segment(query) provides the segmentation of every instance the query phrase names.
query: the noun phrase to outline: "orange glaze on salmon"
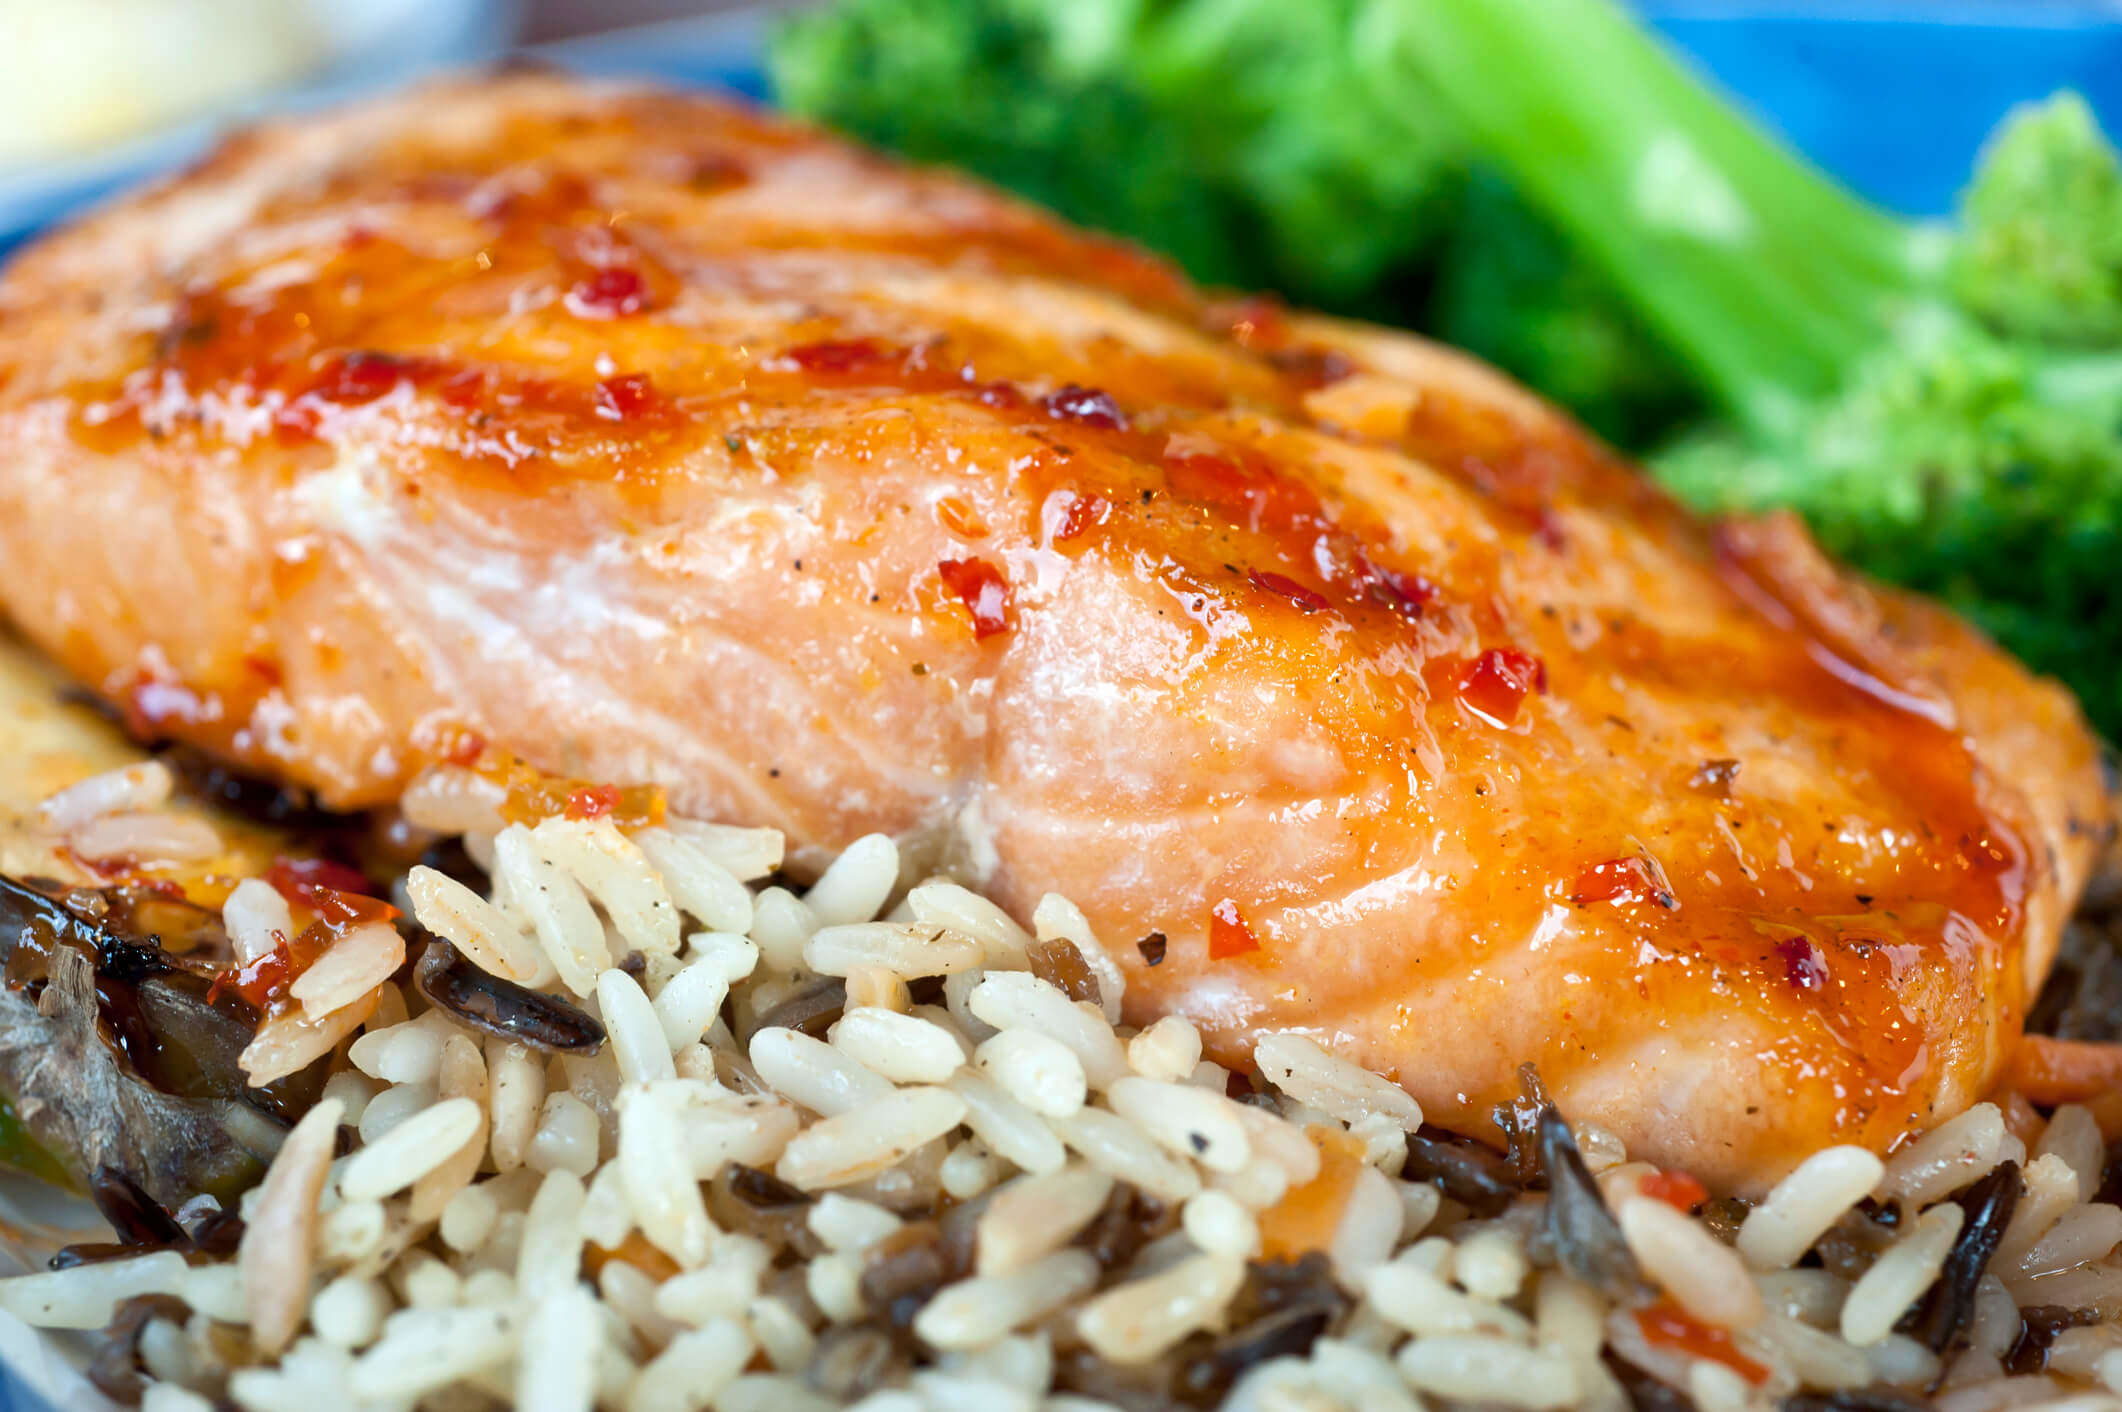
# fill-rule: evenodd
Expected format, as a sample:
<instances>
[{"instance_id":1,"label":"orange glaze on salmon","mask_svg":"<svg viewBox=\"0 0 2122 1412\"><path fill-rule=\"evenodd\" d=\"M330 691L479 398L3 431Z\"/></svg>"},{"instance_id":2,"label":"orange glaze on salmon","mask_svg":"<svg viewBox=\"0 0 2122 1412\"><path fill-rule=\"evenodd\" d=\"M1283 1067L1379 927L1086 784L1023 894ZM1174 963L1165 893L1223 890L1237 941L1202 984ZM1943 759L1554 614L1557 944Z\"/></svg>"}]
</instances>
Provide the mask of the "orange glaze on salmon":
<instances>
[{"instance_id":1,"label":"orange glaze on salmon","mask_svg":"<svg viewBox=\"0 0 2122 1412\"><path fill-rule=\"evenodd\" d=\"M558 774L664 786L677 810L781 827L810 855L884 829L1026 912L1049 889L1080 902L1128 974L1131 1018L1183 1011L1236 1063L1260 1028L1299 1028L1404 1082L1434 1119L1476 1132L1530 1058L1572 1115L1612 1127L1645 1159L1751 1189L1828 1140L1884 1146L1973 1102L2000 1072L2108 821L2091 738L2071 703L1940 610L1843 575L1788 521L1705 526L1556 414L1468 360L1408 337L1201 294L1161 264L946 174L909 170L787 123L716 102L517 76L429 89L351 113L248 134L197 170L44 242L0 283L0 594L20 628L152 734L195 741L349 806L381 803L468 731ZM1169 939L1154 969L1137 938Z\"/></svg>"}]
</instances>

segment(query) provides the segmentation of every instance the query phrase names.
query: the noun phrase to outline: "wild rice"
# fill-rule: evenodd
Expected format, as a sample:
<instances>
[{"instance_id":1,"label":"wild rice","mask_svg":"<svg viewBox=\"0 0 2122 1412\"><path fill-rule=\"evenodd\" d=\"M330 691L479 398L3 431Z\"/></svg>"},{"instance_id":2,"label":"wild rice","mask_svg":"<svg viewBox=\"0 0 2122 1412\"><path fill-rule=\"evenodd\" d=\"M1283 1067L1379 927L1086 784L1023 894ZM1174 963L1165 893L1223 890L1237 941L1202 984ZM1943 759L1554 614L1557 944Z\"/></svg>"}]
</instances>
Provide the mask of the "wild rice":
<instances>
[{"instance_id":1,"label":"wild rice","mask_svg":"<svg viewBox=\"0 0 2122 1412\"><path fill-rule=\"evenodd\" d=\"M602 1026L603 1047L550 1054L460 1021L392 978L403 952L339 942L253 1042L246 1063L264 1075L342 1050L317 1106L239 1208L250 1224L237 1264L191 1267L171 1252L0 1282L0 1307L48 1325L96 1326L134 1293L173 1295L193 1311L140 1332L150 1412L188 1412L223 1391L247 1412L312 1412L363 1395L382 1405L797 1411L859 1402L865 1412L1103 1412L1110 1404L1057 1388L1080 1378L1216 1379L1189 1399L1249 1411L1342 1407L1411 1412L1421 1400L1612 1411L1631 1397L1602 1360L1614 1355L1713 1412L1794 1393L1939 1385L1943 1412L2053 1401L2122 1378L2116 1324L2064 1330L2041 1376L2007 1376L2031 1304L2122 1312L2122 1210L2093 1201L2107 1165L2099 1124L2087 1109L1980 1105L1884 1162L1854 1147L1812 1154L1749 1210L1691 1215L1644 1194L1653 1170L1592 1124L1574 1130L1637 1269L1674 1315L1728 1331L1764 1382L1648 1338L1634 1287L1575 1277L1559 1264L1545 1197L1428 1179L1439 1150L1406 1092L1300 1034L1264 1035L1245 1074L1203 1060L1200 1031L1178 1016L1135 1030L1118 1022L1125 981L1080 909L1048 896L1025 926L959 882L922 880L895 907L902 858L886 839L862 840L801 896L754 884L781 864L779 835L675 819L630 833L602 819L504 826L487 782L450 776L408 797L408 816L453 820L494 873L487 896L426 868L403 880L415 918L491 976L571 992ZM1959 1351L1944 1359L1893 1325L1939 1284L1964 1219L1951 1196L2007 1158L2024 1157L2024 1192L1985 1269L1951 1277L1971 1292ZM222 906L233 950L254 960L295 926L285 899L252 880ZM59 811L76 828L141 808L158 793L153 774L99 785ZM274 1358L230 1370L215 1329ZM350 1156L331 1158L341 1124L359 1136Z\"/></svg>"}]
</instances>

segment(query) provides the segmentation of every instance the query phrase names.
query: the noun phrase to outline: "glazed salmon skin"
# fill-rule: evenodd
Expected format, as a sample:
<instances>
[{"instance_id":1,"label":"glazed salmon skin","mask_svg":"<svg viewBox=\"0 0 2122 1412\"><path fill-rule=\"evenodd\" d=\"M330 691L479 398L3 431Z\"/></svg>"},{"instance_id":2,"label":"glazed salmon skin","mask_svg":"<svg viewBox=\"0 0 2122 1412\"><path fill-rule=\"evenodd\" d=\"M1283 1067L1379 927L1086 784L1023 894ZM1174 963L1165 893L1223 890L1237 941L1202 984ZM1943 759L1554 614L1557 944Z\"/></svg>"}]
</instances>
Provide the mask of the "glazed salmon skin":
<instances>
[{"instance_id":1,"label":"glazed salmon skin","mask_svg":"<svg viewBox=\"0 0 2122 1412\"><path fill-rule=\"evenodd\" d=\"M1076 899L1126 976L1129 1019L1186 1013L1234 1065L1262 1030L1295 1029L1400 1080L1433 1120L1478 1134L1531 1060L1567 1111L1720 1188L1754 1191L1827 1141L1885 1147L1966 1107L1997 1078L2109 824L2094 742L2072 702L1942 611L1839 571L1790 520L1703 524L1569 422L1481 366L1418 339L1195 290L1165 265L949 174L900 166L813 131L718 100L520 75L453 83L240 137L199 168L57 234L17 259L0 289L0 599L19 628L149 735L192 742L346 807L387 804L419 768L476 738L568 776L661 785L686 813L778 827L814 857L878 829L1027 914L1050 889Z\"/></svg>"}]
</instances>

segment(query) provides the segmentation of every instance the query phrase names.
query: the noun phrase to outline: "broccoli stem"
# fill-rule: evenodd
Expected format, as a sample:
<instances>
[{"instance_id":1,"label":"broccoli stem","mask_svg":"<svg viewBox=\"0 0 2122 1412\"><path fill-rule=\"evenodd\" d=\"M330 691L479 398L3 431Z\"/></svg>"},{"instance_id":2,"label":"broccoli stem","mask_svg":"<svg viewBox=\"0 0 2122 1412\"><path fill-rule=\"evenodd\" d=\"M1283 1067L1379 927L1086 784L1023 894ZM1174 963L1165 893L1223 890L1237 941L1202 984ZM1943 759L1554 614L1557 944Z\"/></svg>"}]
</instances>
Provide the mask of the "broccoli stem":
<instances>
[{"instance_id":1,"label":"broccoli stem","mask_svg":"<svg viewBox=\"0 0 2122 1412\"><path fill-rule=\"evenodd\" d=\"M1709 394L1749 429L1779 438L1795 431L1807 407L1839 388L1858 359L1890 339L1896 317L1938 285L1944 261L1937 240L1858 200L1758 129L1674 60L1611 0L1391 0L1395 57L1418 69L1522 192L1583 246L1695 371Z\"/></svg>"}]
</instances>

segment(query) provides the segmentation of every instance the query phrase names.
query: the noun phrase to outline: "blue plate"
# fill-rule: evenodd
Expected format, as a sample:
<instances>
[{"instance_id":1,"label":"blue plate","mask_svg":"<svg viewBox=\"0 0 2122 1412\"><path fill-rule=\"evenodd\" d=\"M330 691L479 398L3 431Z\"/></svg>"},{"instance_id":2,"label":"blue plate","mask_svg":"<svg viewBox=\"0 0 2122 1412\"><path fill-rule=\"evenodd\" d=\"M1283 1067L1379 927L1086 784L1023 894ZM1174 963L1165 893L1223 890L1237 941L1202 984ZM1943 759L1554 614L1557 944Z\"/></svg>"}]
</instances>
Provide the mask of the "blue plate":
<instances>
[{"instance_id":1,"label":"blue plate","mask_svg":"<svg viewBox=\"0 0 2122 1412\"><path fill-rule=\"evenodd\" d=\"M1767 124L1855 190L1912 217L1950 211L1985 136L2012 106L2070 86L2087 95L2111 135L2122 136L2122 0L1817 0L1638 0L1648 20L1712 79ZM603 74L632 74L686 84L733 87L758 97L765 91L758 60L767 20L763 11L672 23L548 47L544 52L559 62Z\"/></svg>"}]
</instances>

